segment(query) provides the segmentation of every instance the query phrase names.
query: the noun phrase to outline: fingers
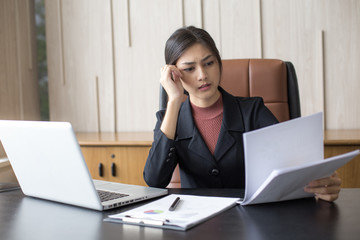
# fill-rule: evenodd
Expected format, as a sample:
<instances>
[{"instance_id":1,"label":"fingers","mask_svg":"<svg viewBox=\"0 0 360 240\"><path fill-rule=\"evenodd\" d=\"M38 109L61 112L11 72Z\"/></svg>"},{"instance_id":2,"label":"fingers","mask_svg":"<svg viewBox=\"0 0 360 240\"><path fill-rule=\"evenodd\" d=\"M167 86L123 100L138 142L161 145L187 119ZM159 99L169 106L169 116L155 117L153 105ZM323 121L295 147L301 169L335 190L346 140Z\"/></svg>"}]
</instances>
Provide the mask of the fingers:
<instances>
[{"instance_id":1,"label":"fingers","mask_svg":"<svg viewBox=\"0 0 360 240\"><path fill-rule=\"evenodd\" d=\"M319 199L330 202L335 201L337 198L338 200L339 195L338 193L336 194L315 194L315 196L318 200Z\"/></svg>"},{"instance_id":2,"label":"fingers","mask_svg":"<svg viewBox=\"0 0 360 240\"><path fill-rule=\"evenodd\" d=\"M182 74L178 68L176 66L172 65L165 65L165 66L161 68L161 75L160 82L161 84L164 88L168 96L168 100L171 101L177 101L175 102L180 103L182 102L184 90L181 82Z\"/></svg>"},{"instance_id":3,"label":"fingers","mask_svg":"<svg viewBox=\"0 0 360 240\"><path fill-rule=\"evenodd\" d=\"M319 199L321 199L327 201L335 201L338 197L341 189L340 186L329 187L327 186L322 186L324 187L320 187L314 188L306 187L305 186L304 191L311 193L314 193L316 198Z\"/></svg>"},{"instance_id":4,"label":"fingers","mask_svg":"<svg viewBox=\"0 0 360 240\"><path fill-rule=\"evenodd\" d=\"M307 187L312 188L330 187L335 186L340 186L341 184L341 180L340 178L336 178L331 177L327 178L316 180L313 181L308 184Z\"/></svg>"},{"instance_id":5,"label":"fingers","mask_svg":"<svg viewBox=\"0 0 360 240\"><path fill-rule=\"evenodd\" d=\"M338 175L335 171L333 175L329 177L316 180L310 182L307 186L313 188L323 187L325 186L329 187L334 186L340 186L341 184L341 180Z\"/></svg>"},{"instance_id":6,"label":"fingers","mask_svg":"<svg viewBox=\"0 0 360 240\"><path fill-rule=\"evenodd\" d=\"M161 74L167 78L169 78L169 77L173 80L175 80L176 77L177 79L182 77L182 73L180 71L176 66L172 65L165 65L165 66L161 68Z\"/></svg>"},{"instance_id":7,"label":"fingers","mask_svg":"<svg viewBox=\"0 0 360 240\"><path fill-rule=\"evenodd\" d=\"M322 185L324 186L311 187L307 186L303 189L307 192L317 194L323 194L321 195L328 194L338 194L340 191L340 185Z\"/></svg>"},{"instance_id":8,"label":"fingers","mask_svg":"<svg viewBox=\"0 0 360 240\"><path fill-rule=\"evenodd\" d=\"M171 65L165 65L165 66L161 68L161 75L160 82L165 89L167 89L168 88L175 84L179 84L180 80L180 79L182 76L182 75L178 68L175 67L177 66Z\"/></svg>"},{"instance_id":9,"label":"fingers","mask_svg":"<svg viewBox=\"0 0 360 240\"><path fill-rule=\"evenodd\" d=\"M303 190L310 193L314 193L317 198L327 201L333 201L337 199L340 191L341 189L341 180L336 172L330 177L324 178L312 181Z\"/></svg>"}]
</instances>

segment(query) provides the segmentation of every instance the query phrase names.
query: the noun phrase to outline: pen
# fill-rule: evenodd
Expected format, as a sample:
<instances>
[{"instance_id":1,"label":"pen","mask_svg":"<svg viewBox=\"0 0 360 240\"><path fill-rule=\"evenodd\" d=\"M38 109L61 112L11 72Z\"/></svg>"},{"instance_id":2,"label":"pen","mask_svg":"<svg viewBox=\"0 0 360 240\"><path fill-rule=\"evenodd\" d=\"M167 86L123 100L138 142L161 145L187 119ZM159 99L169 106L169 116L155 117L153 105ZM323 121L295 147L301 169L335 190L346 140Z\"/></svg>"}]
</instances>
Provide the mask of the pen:
<instances>
[{"instance_id":1,"label":"pen","mask_svg":"<svg viewBox=\"0 0 360 240\"><path fill-rule=\"evenodd\" d=\"M169 211L174 211L175 210L177 206L180 201L180 197L177 197L172 204L169 209Z\"/></svg>"}]
</instances>

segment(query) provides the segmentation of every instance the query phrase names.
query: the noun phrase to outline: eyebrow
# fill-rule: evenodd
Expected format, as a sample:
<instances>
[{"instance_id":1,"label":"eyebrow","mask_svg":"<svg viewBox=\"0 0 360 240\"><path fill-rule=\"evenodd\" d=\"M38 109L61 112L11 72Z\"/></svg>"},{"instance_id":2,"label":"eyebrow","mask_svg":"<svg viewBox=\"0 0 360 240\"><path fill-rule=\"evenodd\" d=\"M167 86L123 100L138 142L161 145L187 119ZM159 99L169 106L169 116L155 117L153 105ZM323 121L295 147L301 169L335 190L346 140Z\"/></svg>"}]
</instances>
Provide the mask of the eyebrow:
<instances>
[{"instance_id":1,"label":"eyebrow","mask_svg":"<svg viewBox=\"0 0 360 240\"><path fill-rule=\"evenodd\" d=\"M211 54L207 56L202 59L201 62L203 62L207 60L214 55ZM183 62L180 64L187 65L191 65L196 63L194 62Z\"/></svg>"}]
</instances>

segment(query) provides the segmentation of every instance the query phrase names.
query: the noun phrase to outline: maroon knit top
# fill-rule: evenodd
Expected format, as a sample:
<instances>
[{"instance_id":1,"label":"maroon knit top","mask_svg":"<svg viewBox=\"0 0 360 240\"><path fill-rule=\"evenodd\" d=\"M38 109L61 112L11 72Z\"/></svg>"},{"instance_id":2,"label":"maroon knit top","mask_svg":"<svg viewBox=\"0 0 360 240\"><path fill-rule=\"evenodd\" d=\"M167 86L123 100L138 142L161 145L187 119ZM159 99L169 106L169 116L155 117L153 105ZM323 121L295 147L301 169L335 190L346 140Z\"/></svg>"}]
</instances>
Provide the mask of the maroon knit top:
<instances>
[{"instance_id":1,"label":"maroon knit top","mask_svg":"<svg viewBox=\"0 0 360 240\"><path fill-rule=\"evenodd\" d=\"M223 114L223 105L222 96L220 96L218 100L211 106L204 108L198 107L192 104L191 104L194 121L199 131L203 138L211 153L214 154L215 149L220 131L222 122Z\"/></svg>"}]
</instances>

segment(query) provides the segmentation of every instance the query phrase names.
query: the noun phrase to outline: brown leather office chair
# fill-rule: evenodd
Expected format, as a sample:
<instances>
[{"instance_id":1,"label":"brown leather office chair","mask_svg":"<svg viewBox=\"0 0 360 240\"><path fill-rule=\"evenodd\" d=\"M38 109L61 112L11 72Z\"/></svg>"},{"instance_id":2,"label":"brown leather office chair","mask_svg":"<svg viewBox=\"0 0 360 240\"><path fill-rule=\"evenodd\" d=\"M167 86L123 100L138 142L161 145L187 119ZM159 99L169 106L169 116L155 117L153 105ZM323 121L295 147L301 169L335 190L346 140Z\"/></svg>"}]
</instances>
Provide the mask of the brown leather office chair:
<instances>
[{"instance_id":1,"label":"brown leather office chair","mask_svg":"<svg viewBox=\"0 0 360 240\"><path fill-rule=\"evenodd\" d=\"M222 60L223 66L222 78L220 85L228 92L235 96L250 97L259 96L263 98L265 104L277 118L281 122L301 116L299 92L296 74L294 67L292 63L274 59L231 59L231 60ZM174 172L170 184L166 187L171 188L180 188L181 186L178 165ZM160 109L165 109L167 102L167 96L165 91L161 86L160 93Z\"/></svg>"}]
</instances>

